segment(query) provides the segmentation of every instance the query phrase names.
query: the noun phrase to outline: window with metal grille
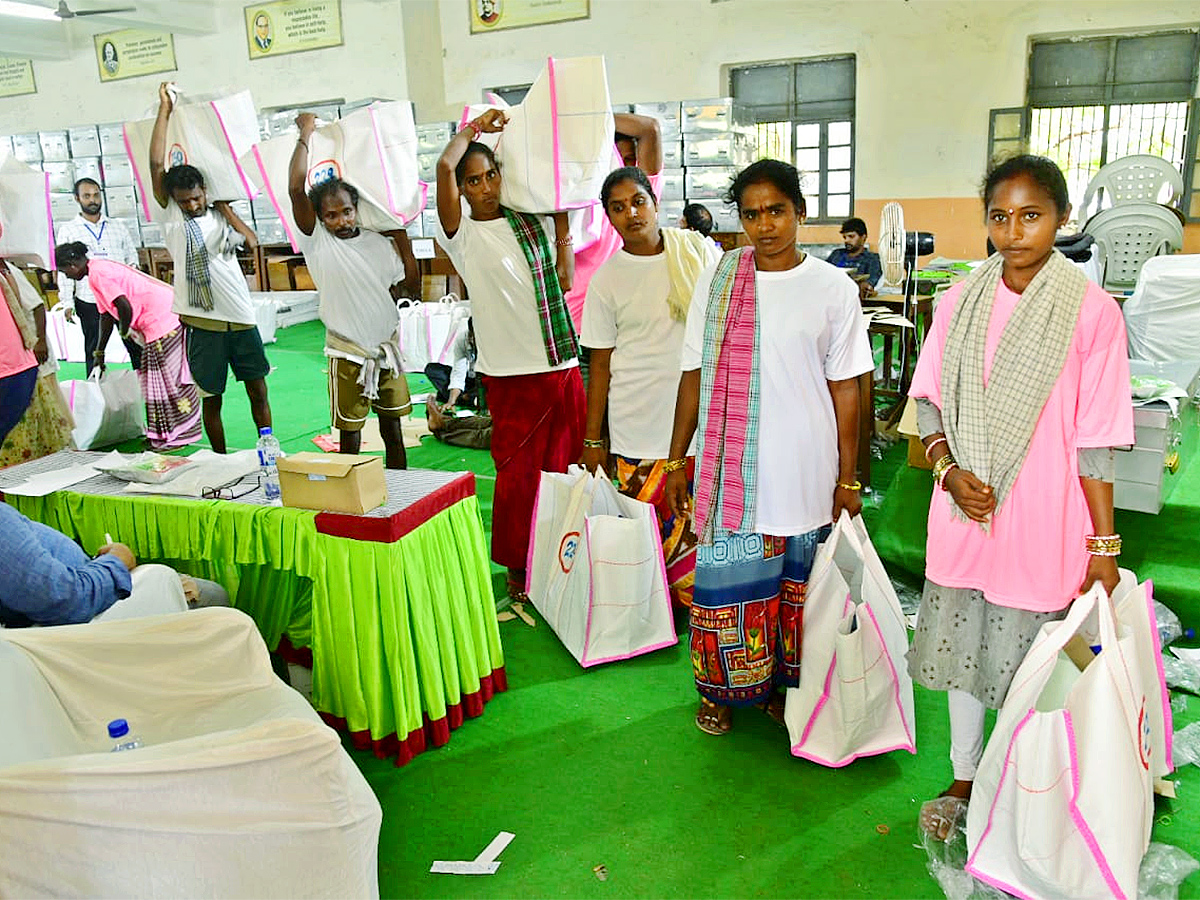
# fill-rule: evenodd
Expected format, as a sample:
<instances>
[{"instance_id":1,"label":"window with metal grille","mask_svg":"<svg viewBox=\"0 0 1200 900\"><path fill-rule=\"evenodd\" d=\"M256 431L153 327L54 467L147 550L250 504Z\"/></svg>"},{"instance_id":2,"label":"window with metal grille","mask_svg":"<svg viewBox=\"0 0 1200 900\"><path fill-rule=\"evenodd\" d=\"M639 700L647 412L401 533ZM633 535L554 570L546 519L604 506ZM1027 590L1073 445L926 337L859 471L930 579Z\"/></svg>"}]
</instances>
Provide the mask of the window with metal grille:
<instances>
[{"instance_id":1,"label":"window with metal grille","mask_svg":"<svg viewBox=\"0 0 1200 900\"><path fill-rule=\"evenodd\" d=\"M856 71L854 55L733 67L730 71L730 94L756 114L757 158L773 158L793 163L800 171L810 221L840 221L852 214L854 193L854 130Z\"/></svg>"},{"instance_id":2,"label":"window with metal grille","mask_svg":"<svg viewBox=\"0 0 1200 900\"><path fill-rule=\"evenodd\" d=\"M989 142L990 157L1021 148L1055 159L1066 176L1076 218L1082 221L1092 211L1079 208L1088 183L1104 164L1132 154L1147 154L1162 157L1179 169L1185 181L1185 195L1180 205L1190 218L1200 218L1200 167L1191 151L1197 130L1195 93L1200 55L1200 31L1192 29L1151 34L1107 36L1073 40L1033 40L1027 79L1027 107L993 111Z\"/></svg>"}]
</instances>

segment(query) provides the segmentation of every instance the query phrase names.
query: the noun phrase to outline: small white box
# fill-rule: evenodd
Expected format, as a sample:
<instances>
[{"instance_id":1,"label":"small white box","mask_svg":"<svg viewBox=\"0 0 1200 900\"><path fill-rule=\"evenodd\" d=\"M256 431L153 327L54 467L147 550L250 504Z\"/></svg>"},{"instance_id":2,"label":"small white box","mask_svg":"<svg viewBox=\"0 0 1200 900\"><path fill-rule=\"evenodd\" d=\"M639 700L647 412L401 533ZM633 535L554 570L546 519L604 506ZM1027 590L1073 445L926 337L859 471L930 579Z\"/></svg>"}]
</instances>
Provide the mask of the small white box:
<instances>
[{"instance_id":1,"label":"small white box","mask_svg":"<svg viewBox=\"0 0 1200 900\"><path fill-rule=\"evenodd\" d=\"M417 154L435 153L440 154L453 137L455 132L454 124L447 122L440 122L417 126Z\"/></svg>"},{"instance_id":2,"label":"small white box","mask_svg":"<svg viewBox=\"0 0 1200 900\"><path fill-rule=\"evenodd\" d=\"M103 184L103 172L100 157L81 157L73 159L76 180L83 178L90 178L99 184Z\"/></svg>"},{"instance_id":3,"label":"small white box","mask_svg":"<svg viewBox=\"0 0 1200 900\"><path fill-rule=\"evenodd\" d=\"M69 161L48 161L42 163L42 169L49 177L49 189L53 192L59 192L72 193L75 179L75 168L73 163Z\"/></svg>"},{"instance_id":4,"label":"small white box","mask_svg":"<svg viewBox=\"0 0 1200 900\"><path fill-rule=\"evenodd\" d=\"M754 142L746 135L736 132L710 133L687 134L684 139L684 151L685 165L690 168L704 166L723 166L741 168L753 161Z\"/></svg>"},{"instance_id":5,"label":"small white box","mask_svg":"<svg viewBox=\"0 0 1200 900\"><path fill-rule=\"evenodd\" d=\"M658 220L661 227L678 227L686 203L682 200L665 200L659 203L659 211Z\"/></svg>"},{"instance_id":6,"label":"small white box","mask_svg":"<svg viewBox=\"0 0 1200 900\"><path fill-rule=\"evenodd\" d=\"M677 101L665 101L660 102L634 103L632 110L634 114L656 118L659 122L661 130L665 134L669 132L679 133L681 129L681 103Z\"/></svg>"},{"instance_id":7,"label":"small white box","mask_svg":"<svg viewBox=\"0 0 1200 900\"><path fill-rule=\"evenodd\" d=\"M80 213L79 205L72 194L51 193L50 198L52 222L57 226L73 219Z\"/></svg>"},{"instance_id":8,"label":"small white box","mask_svg":"<svg viewBox=\"0 0 1200 900\"><path fill-rule=\"evenodd\" d=\"M165 245L163 236L162 225L154 223L140 223L140 229L142 246L149 247L160 247Z\"/></svg>"},{"instance_id":9,"label":"small white box","mask_svg":"<svg viewBox=\"0 0 1200 900\"><path fill-rule=\"evenodd\" d=\"M135 192L132 186L106 186L104 193L105 197L107 215L111 218L132 218L136 225L136 199Z\"/></svg>"},{"instance_id":10,"label":"small white box","mask_svg":"<svg viewBox=\"0 0 1200 900\"><path fill-rule=\"evenodd\" d=\"M706 205L713 219L713 232L737 233L742 230L736 208L727 207L724 203L714 202Z\"/></svg>"},{"instance_id":11,"label":"small white box","mask_svg":"<svg viewBox=\"0 0 1200 900\"><path fill-rule=\"evenodd\" d=\"M98 128L94 125L69 128L68 133L72 158L87 157L95 157L101 155L101 151Z\"/></svg>"},{"instance_id":12,"label":"small white box","mask_svg":"<svg viewBox=\"0 0 1200 900\"><path fill-rule=\"evenodd\" d=\"M718 167L703 167L699 168L688 168L685 172L685 195L688 200L719 200L724 198L737 171L735 168Z\"/></svg>"},{"instance_id":13,"label":"small white box","mask_svg":"<svg viewBox=\"0 0 1200 900\"><path fill-rule=\"evenodd\" d=\"M52 161L62 161L69 160L71 156L67 131L51 131L39 132L39 142L41 146L43 160Z\"/></svg>"},{"instance_id":14,"label":"small white box","mask_svg":"<svg viewBox=\"0 0 1200 900\"><path fill-rule=\"evenodd\" d=\"M426 153L419 153L417 157L419 176L421 180L432 185L436 183L436 166L442 151Z\"/></svg>"},{"instance_id":15,"label":"small white box","mask_svg":"<svg viewBox=\"0 0 1200 900\"><path fill-rule=\"evenodd\" d=\"M134 180L132 167L127 156L123 154L111 156L107 155L103 156L101 162L105 188L114 187L132 187Z\"/></svg>"},{"instance_id":16,"label":"small white box","mask_svg":"<svg viewBox=\"0 0 1200 900\"><path fill-rule=\"evenodd\" d=\"M663 169L681 169L684 165L684 157L683 144L679 138L669 139L664 138L662 142L663 162Z\"/></svg>"},{"instance_id":17,"label":"small white box","mask_svg":"<svg viewBox=\"0 0 1200 900\"><path fill-rule=\"evenodd\" d=\"M437 236L438 232L438 215L436 209L431 209L427 208L421 212L421 227L423 236L432 238Z\"/></svg>"},{"instance_id":18,"label":"small white box","mask_svg":"<svg viewBox=\"0 0 1200 900\"><path fill-rule=\"evenodd\" d=\"M705 132L725 132L742 130L754 125L754 116L746 106L735 103L732 98L713 98L704 100L683 101L681 105L681 131L685 134Z\"/></svg>"},{"instance_id":19,"label":"small white box","mask_svg":"<svg viewBox=\"0 0 1200 900\"><path fill-rule=\"evenodd\" d=\"M660 201L680 201L684 200L685 174L684 169L664 169L661 174Z\"/></svg>"},{"instance_id":20,"label":"small white box","mask_svg":"<svg viewBox=\"0 0 1200 900\"><path fill-rule=\"evenodd\" d=\"M124 137L124 129L122 123L112 123L97 126L100 144L100 155L107 156L126 155L126 147Z\"/></svg>"},{"instance_id":21,"label":"small white box","mask_svg":"<svg viewBox=\"0 0 1200 900\"><path fill-rule=\"evenodd\" d=\"M28 163L40 163L42 159L42 150L38 132L12 135L13 154L18 160Z\"/></svg>"}]
</instances>

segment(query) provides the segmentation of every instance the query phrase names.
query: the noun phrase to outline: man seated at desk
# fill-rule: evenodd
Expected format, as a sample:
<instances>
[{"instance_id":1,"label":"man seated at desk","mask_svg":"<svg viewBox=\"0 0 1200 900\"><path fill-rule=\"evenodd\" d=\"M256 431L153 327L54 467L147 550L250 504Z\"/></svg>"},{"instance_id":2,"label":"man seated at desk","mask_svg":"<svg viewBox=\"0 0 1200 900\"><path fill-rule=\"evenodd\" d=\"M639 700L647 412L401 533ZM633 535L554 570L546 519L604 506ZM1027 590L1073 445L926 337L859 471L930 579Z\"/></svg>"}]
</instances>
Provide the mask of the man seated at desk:
<instances>
[{"instance_id":1,"label":"man seated at desk","mask_svg":"<svg viewBox=\"0 0 1200 900\"><path fill-rule=\"evenodd\" d=\"M867 249L867 226L861 218L853 217L842 222L840 233L845 248L834 250L826 260L834 266L845 269L859 284L861 299L874 295L874 287L883 275L879 255Z\"/></svg>"},{"instance_id":2,"label":"man seated at desk","mask_svg":"<svg viewBox=\"0 0 1200 900\"><path fill-rule=\"evenodd\" d=\"M223 588L213 582L190 578L162 565L139 565L127 545L113 542L101 547L95 559L89 558L79 546L58 531L30 520L7 503L0 502L0 554L5 559L6 575L0 582L0 625L7 627L72 624L179 612L194 606L228 606L230 600Z\"/></svg>"}]
</instances>

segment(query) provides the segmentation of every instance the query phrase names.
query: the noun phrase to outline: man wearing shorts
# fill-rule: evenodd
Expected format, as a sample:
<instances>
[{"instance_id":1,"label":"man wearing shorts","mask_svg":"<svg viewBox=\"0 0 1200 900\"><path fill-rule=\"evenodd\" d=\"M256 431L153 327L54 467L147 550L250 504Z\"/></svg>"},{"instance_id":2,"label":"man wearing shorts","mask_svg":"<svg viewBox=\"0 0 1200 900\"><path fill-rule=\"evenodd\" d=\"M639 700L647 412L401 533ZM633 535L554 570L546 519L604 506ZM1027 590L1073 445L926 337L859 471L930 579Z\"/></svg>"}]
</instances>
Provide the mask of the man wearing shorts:
<instances>
[{"instance_id":1,"label":"man wearing shorts","mask_svg":"<svg viewBox=\"0 0 1200 900\"><path fill-rule=\"evenodd\" d=\"M305 260L320 293L320 317L326 328L325 353L329 360L329 390L333 425L339 432L341 453L358 454L361 446L361 431L370 409L378 415L387 468L407 468L400 419L411 411L411 400L401 363L396 331L399 318L395 297L413 292L419 285L419 273L411 250L403 260L393 243L381 234L360 228L357 215L358 193L353 186L335 177L307 189L308 143L316 127L315 116L305 112L295 119L300 132L289 167L289 194Z\"/></svg>"},{"instance_id":2,"label":"man wearing shorts","mask_svg":"<svg viewBox=\"0 0 1200 900\"><path fill-rule=\"evenodd\" d=\"M167 126L174 105L164 82L159 89L160 105L150 144L150 170L155 199L168 212L163 235L175 267L173 310L184 325L188 365L202 398L204 431L214 452L226 453L226 442L221 411L228 369L244 384L256 430L273 425L265 379L269 370L247 284L236 256L236 248L244 242L249 248L257 245L256 236L223 200L209 207L203 173L188 164L165 168Z\"/></svg>"}]
</instances>

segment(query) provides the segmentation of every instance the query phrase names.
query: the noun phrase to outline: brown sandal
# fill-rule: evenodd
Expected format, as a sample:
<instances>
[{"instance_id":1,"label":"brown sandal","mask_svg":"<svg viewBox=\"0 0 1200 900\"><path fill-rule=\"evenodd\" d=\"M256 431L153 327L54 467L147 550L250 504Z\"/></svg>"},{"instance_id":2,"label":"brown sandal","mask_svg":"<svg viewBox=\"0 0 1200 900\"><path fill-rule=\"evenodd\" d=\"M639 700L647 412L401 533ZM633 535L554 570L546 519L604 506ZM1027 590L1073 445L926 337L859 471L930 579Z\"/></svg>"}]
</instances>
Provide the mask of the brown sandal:
<instances>
[{"instance_id":1,"label":"brown sandal","mask_svg":"<svg viewBox=\"0 0 1200 900\"><path fill-rule=\"evenodd\" d=\"M700 707L696 715L695 722L698 728L708 734L719 736L728 733L731 728L731 707L716 704L706 698L701 698Z\"/></svg>"}]
</instances>

